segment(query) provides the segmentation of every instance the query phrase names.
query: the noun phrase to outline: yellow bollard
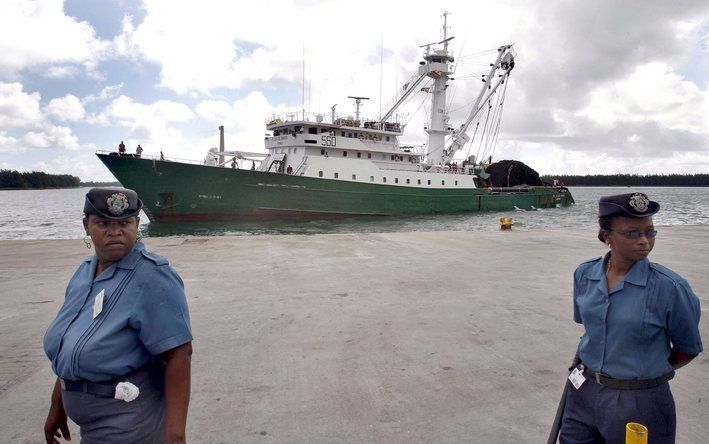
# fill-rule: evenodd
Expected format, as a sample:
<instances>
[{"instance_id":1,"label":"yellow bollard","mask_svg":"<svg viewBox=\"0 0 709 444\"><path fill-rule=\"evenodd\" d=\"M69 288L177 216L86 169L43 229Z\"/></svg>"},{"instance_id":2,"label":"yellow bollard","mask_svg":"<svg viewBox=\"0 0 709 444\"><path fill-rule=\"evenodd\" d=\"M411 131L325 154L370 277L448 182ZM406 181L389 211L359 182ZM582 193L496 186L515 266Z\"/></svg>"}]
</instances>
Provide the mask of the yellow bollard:
<instances>
[{"instance_id":1,"label":"yellow bollard","mask_svg":"<svg viewBox=\"0 0 709 444\"><path fill-rule=\"evenodd\" d=\"M513 222L511 217L508 217L506 220L505 217L500 217L500 229L503 230L511 230Z\"/></svg>"},{"instance_id":2,"label":"yellow bollard","mask_svg":"<svg viewBox=\"0 0 709 444\"><path fill-rule=\"evenodd\" d=\"M626 426L626 437L625 444L648 444L648 429L644 425L637 423L629 422Z\"/></svg>"}]
</instances>

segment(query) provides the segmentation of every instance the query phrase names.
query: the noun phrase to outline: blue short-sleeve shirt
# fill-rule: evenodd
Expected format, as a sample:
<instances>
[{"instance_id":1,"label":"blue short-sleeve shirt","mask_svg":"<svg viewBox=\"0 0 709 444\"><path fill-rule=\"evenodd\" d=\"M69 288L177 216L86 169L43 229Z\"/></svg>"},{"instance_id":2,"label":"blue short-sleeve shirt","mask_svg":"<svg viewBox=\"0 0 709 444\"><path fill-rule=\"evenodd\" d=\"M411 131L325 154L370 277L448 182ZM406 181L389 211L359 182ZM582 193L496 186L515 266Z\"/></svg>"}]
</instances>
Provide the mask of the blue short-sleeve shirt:
<instances>
[{"instance_id":1,"label":"blue short-sleeve shirt","mask_svg":"<svg viewBox=\"0 0 709 444\"><path fill-rule=\"evenodd\" d=\"M84 379L99 382L119 377L153 362L155 356L192 340L188 309L182 280L164 258L146 251L144 245L138 242L129 254L94 278L98 260L96 256L86 260L75 273L68 285L64 304L44 335L44 351L51 361L54 372L63 379L74 380ZM94 317L96 297L103 291L103 303L100 312Z\"/></svg>"},{"instance_id":2,"label":"blue short-sleeve shirt","mask_svg":"<svg viewBox=\"0 0 709 444\"><path fill-rule=\"evenodd\" d=\"M649 379L658 377L672 370L668 360L672 347L689 354L697 354L703 351L699 330L700 310L699 300L685 279L665 267L645 259L635 263L623 279L609 293L605 271L607 256L582 263L574 273L574 320L584 325L585 333L581 339L579 350L580 357L587 367L618 379Z\"/></svg>"}]
</instances>

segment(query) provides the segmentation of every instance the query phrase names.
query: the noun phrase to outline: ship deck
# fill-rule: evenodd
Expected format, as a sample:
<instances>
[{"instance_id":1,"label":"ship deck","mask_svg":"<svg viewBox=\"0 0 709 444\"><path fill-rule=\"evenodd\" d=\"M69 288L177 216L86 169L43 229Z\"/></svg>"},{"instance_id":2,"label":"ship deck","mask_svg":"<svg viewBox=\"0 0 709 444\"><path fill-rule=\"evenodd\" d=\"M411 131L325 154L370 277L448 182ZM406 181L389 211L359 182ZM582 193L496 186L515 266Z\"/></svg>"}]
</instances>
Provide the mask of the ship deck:
<instances>
[{"instance_id":1,"label":"ship deck","mask_svg":"<svg viewBox=\"0 0 709 444\"><path fill-rule=\"evenodd\" d=\"M194 330L193 385L188 425L188 442L193 443L507 443L545 442L581 328L572 321L572 272L578 263L605 251L594 229L580 230L408 233L296 236L264 236L146 239L148 248L167 257L185 280ZM81 240L0 241L0 406L4 413L0 421L4 442L40 443L54 378L41 348L42 334L62 303L66 283L87 251ZM709 242L709 226L662 227L652 258L685 276L702 299L702 336L709 339L707 316L709 279L704 253ZM709 358L702 354L670 382L678 404L678 443L705 443L709 409ZM79 440L75 426L72 442Z\"/></svg>"}]
</instances>

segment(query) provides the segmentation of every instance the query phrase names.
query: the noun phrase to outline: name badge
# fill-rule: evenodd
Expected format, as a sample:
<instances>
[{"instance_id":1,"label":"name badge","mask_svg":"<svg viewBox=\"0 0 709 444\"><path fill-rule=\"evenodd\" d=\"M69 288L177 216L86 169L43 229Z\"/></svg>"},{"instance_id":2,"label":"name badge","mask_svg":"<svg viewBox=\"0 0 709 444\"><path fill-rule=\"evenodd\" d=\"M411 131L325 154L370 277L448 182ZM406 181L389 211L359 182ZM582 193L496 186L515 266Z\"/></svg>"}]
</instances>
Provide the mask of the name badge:
<instances>
[{"instance_id":1,"label":"name badge","mask_svg":"<svg viewBox=\"0 0 709 444\"><path fill-rule=\"evenodd\" d=\"M574 368L574 369L571 373L568 378L577 391L583 384L586 380L582 373L578 368Z\"/></svg>"},{"instance_id":2,"label":"name badge","mask_svg":"<svg viewBox=\"0 0 709 444\"><path fill-rule=\"evenodd\" d=\"M104 289L102 289L95 297L93 307L93 319L95 319L102 311L104 299L104 295L105 295Z\"/></svg>"}]
</instances>

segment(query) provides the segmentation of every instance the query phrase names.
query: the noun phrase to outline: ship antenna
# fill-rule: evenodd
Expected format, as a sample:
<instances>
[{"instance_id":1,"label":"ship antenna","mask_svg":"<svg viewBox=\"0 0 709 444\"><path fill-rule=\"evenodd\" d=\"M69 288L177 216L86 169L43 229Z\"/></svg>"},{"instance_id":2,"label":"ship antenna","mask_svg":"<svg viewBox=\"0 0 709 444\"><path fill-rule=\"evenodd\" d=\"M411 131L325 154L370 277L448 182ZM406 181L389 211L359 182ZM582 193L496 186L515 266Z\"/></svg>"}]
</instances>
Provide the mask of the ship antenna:
<instances>
[{"instance_id":1,"label":"ship antenna","mask_svg":"<svg viewBox=\"0 0 709 444\"><path fill-rule=\"evenodd\" d=\"M302 120L305 121L305 47L304 42L303 40L302 51L302 103L301 101L302 107Z\"/></svg>"},{"instance_id":2,"label":"ship antenna","mask_svg":"<svg viewBox=\"0 0 709 444\"><path fill-rule=\"evenodd\" d=\"M449 28L447 25L447 16L451 14L449 11L445 11L442 15L444 21L443 28L443 34L444 50L447 51L448 49L447 33Z\"/></svg>"},{"instance_id":3,"label":"ship antenna","mask_svg":"<svg viewBox=\"0 0 709 444\"><path fill-rule=\"evenodd\" d=\"M356 109L356 113L355 120L359 122L360 111L361 101L364 100L369 100L369 98L368 97L348 96L348 98L350 98L355 99Z\"/></svg>"},{"instance_id":4,"label":"ship antenna","mask_svg":"<svg viewBox=\"0 0 709 444\"><path fill-rule=\"evenodd\" d=\"M379 99L379 116L381 119L382 111L382 90L383 62L383 35L381 35L380 38L380 72Z\"/></svg>"}]
</instances>

